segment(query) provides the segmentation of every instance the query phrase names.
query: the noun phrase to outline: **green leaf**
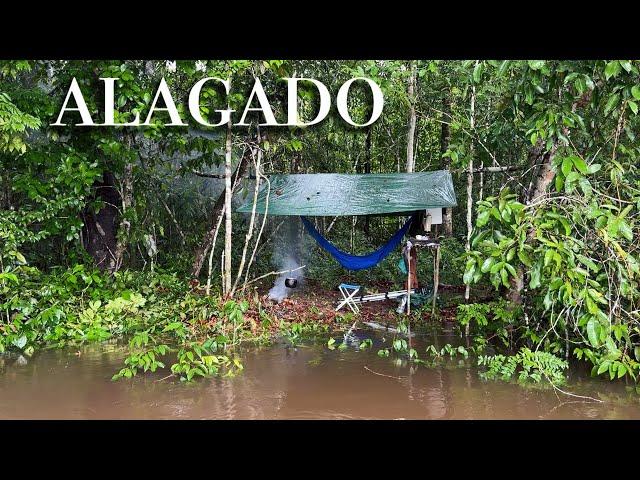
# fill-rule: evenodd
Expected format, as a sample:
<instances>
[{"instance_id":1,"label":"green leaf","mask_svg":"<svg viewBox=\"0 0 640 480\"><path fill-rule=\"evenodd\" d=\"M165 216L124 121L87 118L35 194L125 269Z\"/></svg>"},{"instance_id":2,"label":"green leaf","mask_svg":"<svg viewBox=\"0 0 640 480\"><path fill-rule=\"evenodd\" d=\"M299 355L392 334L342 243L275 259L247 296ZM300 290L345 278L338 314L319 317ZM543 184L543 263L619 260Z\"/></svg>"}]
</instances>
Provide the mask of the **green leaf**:
<instances>
[{"instance_id":1,"label":"green leaf","mask_svg":"<svg viewBox=\"0 0 640 480\"><path fill-rule=\"evenodd\" d=\"M541 284L541 272L540 265L538 264L537 263L531 271L531 278L529 286L532 289L538 288Z\"/></svg>"},{"instance_id":2,"label":"green leaf","mask_svg":"<svg viewBox=\"0 0 640 480\"><path fill-rule=\"evenodd\" d=\"M632 64L631 63L629 60L620 60L619 62L622 67L623 68L628 72L630 72L632 68Z\"/></svg>"},{"instance_id":3,"label":"green leaf","mask_svg":"<svg viewBox=\"0 0 640 480\"><path fill-rule=\"evenodd\" d=\"M532 267L532 263L531 259L525 251L518 251L518 257L523 264L528 267Z\"/></svg>"},{"instance_id":4,"label":"green leaf","mask_svg":"<svg viewBox=\"0 0 640 480\"><path fill-rule=\"evenodd\" d=\"M627 222L623 220L621 220L619 224L619 233L625 238L630 241L634 240L633 239L633 232L631 228Z\"/></svg>"},{"instance_id":5,"label":"green leaf","mask_svg":"<svg viewBox=\"0 0 640 480\"><path fill-rule=\"evenodd\" d=\"M573 165L573 163L569 157L563 159L561 169L562 172L565 177L571 172Z\"/></svg>"},{"instance_id":6,"label":"green leaf","mask_svg":"<svg viewBox=\"0 0 640 480\"><path fill-rule=\"evenodd\" d=\"M633 101L629 100L628 103L629 106L633 113L637 115L638 111L638 105Z\"/></svg>"},{"instance_id":7,"label":"green leaf","mask_svg":"<svg viewBox=\"0 0 640 480\"><path fill-rule=\"evenodd\" d=\"M507 263L505 263L505 267L508 272L514 277L518 276L517 275L517 273L515 269L511 264Z\"/></svg>"},{"instance_id":8,"label":"green leaf","mask_svg":"<svg viewBox=\"0 0 640 480\"><path fill-rule=\"evenodd\" d=\"M631 93L633 97L637 100L640 100L640 89L638 86L635 86L631 87Z\"/></svg>"},{"instance_id":9,"label":"green leaf","mask_svg":"<svg viewBox=\"0 0 640 480\"><path fill-rule=\"evenodd\" d=\"M594 262L589 258L583 255L579 254L576 255L576 256L578 260L590 269L595 272L599 270L595 262Z\"/></svg>"},{"instance_id":10,"label":"green leaf","mask_svg":"<svg viewBox=\"0 0 640 480\"><path fill-rule=\"evenodd\" d=\"M508 274L506 269L502 269L500 272L503 285L508 288L509 287Z\"/></svg>"},{"instance_id":11,"label":"green leaf","mask_svg":"<svg viewBox=\"0 0 640 480\"><path fill-rule=\"evenodd\" d=\"M504 262L500 261L492 266L490 269L490 273L493 274L497 273L497 272L503 268Z\"/></svg>"},{"instance_id":12,"label":"green leaf","mask_svg":"<svg viewBox=\"0 0 640 480\"><path fill-rule=\"evenodd\" d=\"M611 362L609 361L605 361L601 363L597 371L597 375L599 375L603 373L608 370Z\"/></svg>"},{"instance_id":13,"label":"green leaf","mask_svg":"<svg viewBox=\"0 0 640 480\"><path fill-rule=\"evenodd\" d=\"M569 184L578 180L582 177L580 173L575 171L571 171L566 178L567 184Z\"/></svg>"},{"instance_id":14,"label":"green leaf","mask_svg":"<svg viewBox=\"0 0 640 480\"><path fill-rule=\"evenodd\" d=\"M597 320L595 318L591 318L587 324L587 333L589 341L593 347L597 348L600 344L599 339L596 328L597 324ZM602 372L598 371L598 375Z\"/></svg>"},{"instance_id":15,"label":"green leaf","mask_svg":"<svg viewBox=\"0 0 640 480\"><path fill-rule=\"evenodd\" d=\"M463 282L466 284L470 284L473 278L475 271L475 264L468 268L467 268L463 276Z\"/></svg>"},{"instance_id":16,"label":"green leaf","mask_svg":"<svg viewBox=\"0 0 640 480\"><path fill-rule=\"evenodd\" d=\"M473 72L473 79L474 83L478 83L480 82L483 70L483 64L479 61L475 66Z\"/></svg>"},{"instance_id":17,"label":"green leaf","mask_svg":"<svg viewBox=\"0 0 640 480\"><path fill-rule=\"evenodd\" d=\"M504 60L500 65L497 72L497 76L502 76L505 72L510 62L509 60Z\"/></svg>"},{"instance_id":18,"label":"green leaf","mask_svg":"<svg viewBox=\"0 0 640 480\"><path fill-rule=\"evenodd\" d=\"M476 222L476 226L478 227L482 227L488 223L490 216L490 211L488 210L482 210L478 215Z\"/></svg>"},{"instance_id":19,"label":"green leaf","mask_svg":"<svg viewBox=\"0 0 640 480\"><path fill-rule=\"evenodd\" d=\"M545 267L549 265L553 260L554 254L555 254L555 250L551 249L547 249L545 252L544 261L544 265Z\"/></svg>"},{"instance_id":20,"label":"green leaf","mask_svg":"<svg viewBox=\"0 0 640 480\"><path fill-rule=\"evenodd\" d=\"M605 106L604 111L604 115L607 116L618 104L620 100L620 95L615 93L610 95Z\"/></svg>"},{"instance_id":21,"label":"green leaf","mask_svg":"<svg viewBox=\"0 0 640 480\"><path fill-rule=\"evenodd\" d=\"M586 197L588 197L591 195L592 191L591 183L585 178L581 178L579 182L580 189L581 189Z\"/></svg>"},{"instance_id":22,"label":"green leaf","mask_svg":"<svg viewBox=\"0 0 640 480\"><path fill-rule=\"evenodd\" d=\"M18 338L13 340L12 343L15 346L20 349L23 349L27 342L27 337L24 335L22 335L22 336Z\"/></svg>"},{"instance_id":23,"label":"green leaf","mask_svg":"<svg viewBox=\"0 0 640 480\"><path fill-rule=\"evenodd\" d=\"M483 263L481 267L481 272L483 273L487 273L490 269L494 263L495 260L494 257L488 257Z\"/></svg>"},{"instance_id":24,"label":"green leaf","mask_svg":"<svg viewBox=\"0 0 640 480\"><path fill-rule=\"evenodd\" d=\"M612 77L615 77L621 70L621 66L619 62L617 61L611 61L609 62L608 62L605 68L605 77L607 80Z\"/></svg>"},{"instance_id":25,"label":"green leaf","mask_svg":"<svg viewBox=\"0 0 640 480\"><path fill-rule=\"evenodd\" d=\"M529 60L528 63L529 67L533 70L539 70L543 68L546 62L543 60Z\"/></svg>"},{"instance_id":26,"label":"green leaf","mask_svg":"<svg viewBox=\"0 0 640 480\"><path fill-rule=\"evenodd\" d=\"M598 172L601 168L602 167L601 164L591 164L588 169L588 173L591 174Z\"/></svg>"},{"instance_id":27,"label":"green leaf","mask_svg":"<svg viewBox=\"0 0 640 480\"><path fill-rule=\"evenodd\" d=\"M575 156L571 156L573 157L570 157L573 163L573 164L576 168L581 174L586 175L588 172L588 167L585 161L579 157Z\"/></svg>"}]
</instances>

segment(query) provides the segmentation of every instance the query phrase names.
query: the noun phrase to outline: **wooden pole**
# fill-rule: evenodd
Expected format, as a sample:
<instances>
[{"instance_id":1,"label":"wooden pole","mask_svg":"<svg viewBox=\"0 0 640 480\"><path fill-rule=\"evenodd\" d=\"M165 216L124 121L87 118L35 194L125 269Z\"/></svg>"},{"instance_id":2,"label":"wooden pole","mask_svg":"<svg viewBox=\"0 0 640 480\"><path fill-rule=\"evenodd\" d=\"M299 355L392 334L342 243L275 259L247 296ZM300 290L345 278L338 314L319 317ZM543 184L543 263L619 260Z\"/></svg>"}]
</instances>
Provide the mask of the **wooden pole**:
<instances>
[{"instance_id":1,"label":"wooden pole","mask_svg":"<svg viewBox=\"0 0 640 480\"><path fill-rule=\"evenodd\" d=\"M411 279L411 249L409 248L407 252L408 254L409 259L407 263L407 272L408 276L407 281L407 316L411 315L410 314L410 301Z\"/></svg>"},{"instance_id":2,"label":"wooden pole","mask_svg":"<svg viewBox=\"0 0 640 480\"><path fill-rule=\"evenodd\" d=\"M433 282L434 286L433 290L432 309L432 316L435 312L437 296L439 284L439 275L440 253L440 246L436 247L436 251L434 259L434 275Z\"/></svg>"}]
</instances>

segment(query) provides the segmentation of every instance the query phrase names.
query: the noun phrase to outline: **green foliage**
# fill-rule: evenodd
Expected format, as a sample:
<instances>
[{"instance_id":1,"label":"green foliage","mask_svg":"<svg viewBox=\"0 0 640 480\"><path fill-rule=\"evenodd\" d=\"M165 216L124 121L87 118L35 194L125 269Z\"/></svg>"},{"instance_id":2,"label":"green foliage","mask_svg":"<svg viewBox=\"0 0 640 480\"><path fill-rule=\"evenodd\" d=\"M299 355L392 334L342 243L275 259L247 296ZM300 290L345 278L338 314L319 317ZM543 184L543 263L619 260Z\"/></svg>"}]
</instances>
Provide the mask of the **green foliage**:
<instances>
[{"instance_id":1,"label":"green foliage","mask_svg":"<svg viewBox=\"0 0 640 480\"><path fill-rule=\"evenodd\" d=\"M24 154L27 149L27 144L25 141L25 137L29 129L36 129L40 127L41 123L39 119L31 115L22 112L12 103L10 98L7 94L0 91L0 153L4 152Z\"/></svg>"},{"instance_id":2,"label":"green foliage","mask_svg":"<svg viewBox=\"0 0 640 480\"><path fill-rule=\"evenodd\" d=\"M509 334L511 329L517 326L522 317L522 307L511 304L502 298L500 300L486 303L479 303L461 304L457 306L456 317L457 322L463 327L470 326L470 331L472 334L485 336L493 335L500 339L506 347L510 344Z\"/></svg>"},{"instance_id":3,"label":"green foliage","mask_svg":"<svg viewBox=\"0 0 640 480\"><path fill-rule=\"evenodd\" d=\"M138 332L130 341L130 345L133 351L124 361L125 367L112 377L112 381L122 378L131 378L137 375L138 371L141 369L145 372L149 371L154 372L159 368L164 368L165 364L160 359L168 352L169 348L166 344L155 344L155 339L149 335L149 330ZM149 347L149 343L154 343L150 346Z\"/></svg>"},{"instance_id":4,"label":"green foliage","mask_svg":"<svg viewBox=\"0 0 640 480\"><path fill-rule=\"evenodd\" d=\"M281 330L282 335L291 345L295 347L303 332L303 328L302 324L298 323L293 323L289 325L282 325Z\"/></svg>"},{"instance_id":5,"label":"green foliage","mask_svg":"<svg viewBox=\"0 0 640 480\"><path fill-rule=\"evenodd\" d=\"M563 190L568 205L557 205L550 202L539 206L532 212L505 189L499 197L492 197L478 203L477 227L481 228L473 240L466 267L465 282L476 282L486 275L495 287L511 288L522 269L528 269L528 290L535 297L530 314L535 317L545 317L572 335L576 328L582 336L577 340L593 353L580 355L593 363L596 372L606 362L601 372L608 371L611 376L628 374L635 379L638 368L636 361L626 352L633 351L638 333L637 328L630 328L636 321L621 304L631 306L640 299L637 288L640 266L634 254L633 242L635 225L632 219L635 205L620 206L606 199L598 199L591 194L593 187L587 177L600 170L600 165L588 165L575 156L556 158L556 188ZM612 316L629 323L621 325L615 334ZM529 329L530 339L541 337ZM576 192L573 185L579 185L580 191Z\"/></svg>"},{"instance_id":6,"label":"green foliage","mask_svg":"<svg viewBox=\"0 0 640 480\"><path fill-rule=\"evenodd\" d=\"M567 362L550 353L542 351L532 351L524 346L516 355L507 355L479 356L477 362L478 366L483 366L488 369L481 374L483 378L494 380L499 379L505 381L509 381L517 375L517 382L522 383L532 382L537 383L547 381L555 385L563 385L566 380L564 372L568 367Z\"/></svg>"},{"instance_id":7,"label":"green foliage","mask_svg":"<svg viewBox=\"0 0 640 480\"><path fill-rule=\"evenodd\" d=\"M294 347L300 344L305 339L313 339L319 336L324 337L329 330L329 325L318 323L310 319L306 321L302 322L284 323L283 321L280 326L280 335ZM331 337L327 344L330 349L334 349L335 340ZM341 348L342 344L337 347Z\"/></svg>"},{"instance_id":8,"label":"green foliage","mask_svg":"<svg viewBox=\"0 0 640 480\"><path fill-rule=\"evenodd\" d=\"M4 273L0 280L0 311L4 317L0 327L0 343L2 351L13 350L29 356L40 348L51 346L77 345L86 342L100 342L115 336L131 335L128 354L120 371L114 375L114 379L131 378L142 372L153 372L166 367L168 355L177 351L177 361L171 365L173 373L183 379L220 374L232 375L242 370L242 365L238 357L230 352L244 339L259 339L263 333L248 331L243 315L250 308L247 301L224 301L215 297L206 297L192 293L186 283L177 279L175 275L159 271L144 274L125 271L109 276L80 264L68 269L57 269L53 274L45 274L32 267L23 266L11 274ZM298 335L302 328L293 326L293 331ZM214 353L222 350L226 353Z\"/></svg>"},{"instance_id":9,"label":"green foliage","mask_svg":"<svg viewBox=\"0 0 640 480\"><path fill-rule=\"evenodd\" d=\"M181 381L190 381L197 376L204 377L220 375L223 369L227 372L223 376L233 376L244 368L238 357L232 359L225 355L216 355L214 354L217 349L217 344L210 340L202 344L192 343L187 347L179 350L177 356L177 362L171 366L171 372L179 377Z\"/></svg>"},{"instance_id":10,"label":"green foliage","mask_svg":"<svg viewBox=\"0 0 640 480\"><path fill-rule=\"evenodd\" d=\"M426 350L427 355L433 358L442 358L448 356L451 360L459 355L463 357L465 360L469 358L470 353L468 349L461 345L456 347L451 345L447 343L439 350L433 345L429 345Z\"/></svg>"}]
</instances>

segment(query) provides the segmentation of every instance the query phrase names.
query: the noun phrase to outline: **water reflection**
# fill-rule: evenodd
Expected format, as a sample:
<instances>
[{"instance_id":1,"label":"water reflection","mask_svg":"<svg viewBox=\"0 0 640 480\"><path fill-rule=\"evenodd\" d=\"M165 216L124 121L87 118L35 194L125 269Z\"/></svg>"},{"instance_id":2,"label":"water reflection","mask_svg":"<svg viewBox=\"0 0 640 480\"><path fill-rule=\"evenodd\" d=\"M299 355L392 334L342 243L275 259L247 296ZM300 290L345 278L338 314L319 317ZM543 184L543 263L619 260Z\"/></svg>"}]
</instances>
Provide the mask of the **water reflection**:
<instances>
[{"instance_id":1,"label":"water reflection","mask_svg":"<svg viewBox=\"0 0 640 480\"><path fill-rule=\"evenodd\" d=\"M281 345L244 352L245 371L232 379L212 379L186 384L167 377L166 371L114 383L110 378L121 366L126 350L114 344L94 345L80 348L44 351L26 363L0 356L0 418L108 418L283 419L287 418L362 419L449 419L640 418L640 403L637 394L625 392L624 385L590 378L579 372L572 372L572 379L566 389L578 394L604 398L603 404L587 403L555 393L547 389L524 388L508 383L482 381L469 362L460 367L454 363L441 368L427 368L423 366L395 365L391 359L378 357L376 351L389 343L376 335L373 348L363 351L330 351L322 344L293 348ZM429 338L436 344L453 343L451 338ZM424 352L424 343L416 342L416 350Z\"/></svg>"}]
</instances>

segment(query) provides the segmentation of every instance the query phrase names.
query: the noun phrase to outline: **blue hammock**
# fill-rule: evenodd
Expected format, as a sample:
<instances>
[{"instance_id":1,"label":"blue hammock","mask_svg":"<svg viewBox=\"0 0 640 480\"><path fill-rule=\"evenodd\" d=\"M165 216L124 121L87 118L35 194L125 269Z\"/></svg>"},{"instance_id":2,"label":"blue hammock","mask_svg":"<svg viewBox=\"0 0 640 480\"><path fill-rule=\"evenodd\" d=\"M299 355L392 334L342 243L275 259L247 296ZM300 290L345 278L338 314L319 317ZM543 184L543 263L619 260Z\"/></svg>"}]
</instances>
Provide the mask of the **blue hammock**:
<instances>
[{"instance_id":1,"label":"blue hammock","mask_svg":"<svg viewBox=\"0 0 640 480\"><path fill-rule=\"evenodd\" d=\"M318 232L309 220L301 216L301 220L307 231L317 242L320 246L333 256L343 267L349 270L359 270L373 267L378 264L392 252L401 241L415 217L410 217L407 221L393 236L389 241L377 250L369 254L360 256L348 254L338 249Z\"/></svg>"}]
</instances>

